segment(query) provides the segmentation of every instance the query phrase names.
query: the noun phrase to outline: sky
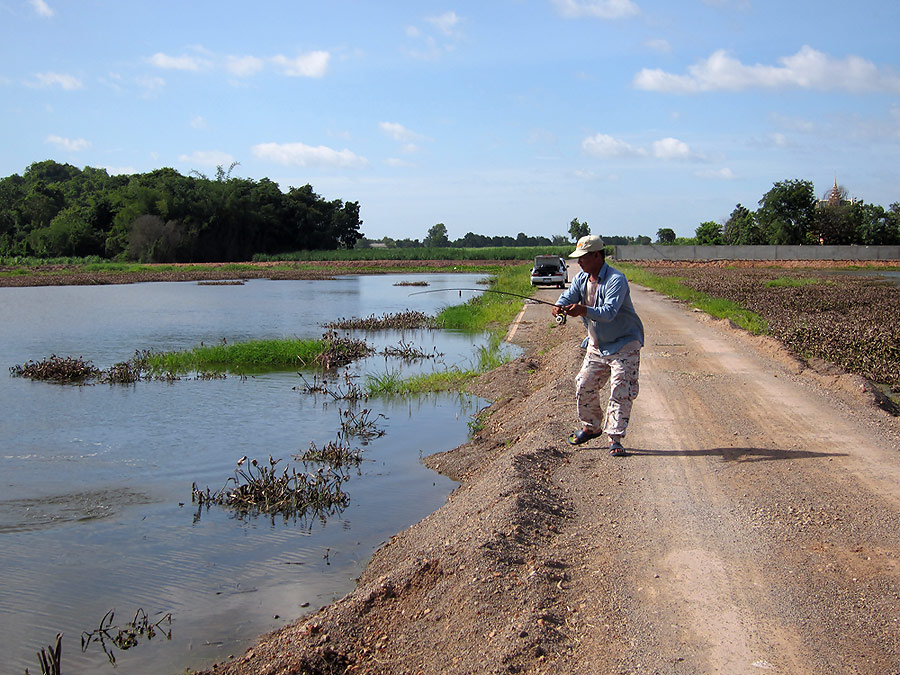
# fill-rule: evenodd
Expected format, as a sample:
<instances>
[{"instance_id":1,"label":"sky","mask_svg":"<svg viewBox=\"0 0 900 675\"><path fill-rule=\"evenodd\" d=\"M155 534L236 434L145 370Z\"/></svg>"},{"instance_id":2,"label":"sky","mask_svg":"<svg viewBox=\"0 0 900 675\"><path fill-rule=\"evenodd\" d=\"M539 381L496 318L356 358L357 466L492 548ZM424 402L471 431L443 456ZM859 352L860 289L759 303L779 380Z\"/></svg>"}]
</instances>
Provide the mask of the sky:
<instances>
[{"instance_id":1,"label":"sky","mask_svg":"<svg viewBox=\"0 0 900 675\"><path fill-rule=\"evenodd\" d=\"M181 1L159 0L0 0L0 177L23 173L32 162L47 160L106 169L111 174L148 172L163 167L215 177L218 165L240 178L275 181L284 190L309 184L322 198L359 202L364 236L423 239L434 224L444 223L451 241L471 232L487 235L567 235L571 219L587 221L593 234L652 236L665 226L687 237L704 221L724 222L739 203L752 210L776 181L810 180L821 197L837 182L855 198L886 207L900 199L900 3L887 0L830 1L696 0L333 0Z\"/></svg>"}]
</instances>

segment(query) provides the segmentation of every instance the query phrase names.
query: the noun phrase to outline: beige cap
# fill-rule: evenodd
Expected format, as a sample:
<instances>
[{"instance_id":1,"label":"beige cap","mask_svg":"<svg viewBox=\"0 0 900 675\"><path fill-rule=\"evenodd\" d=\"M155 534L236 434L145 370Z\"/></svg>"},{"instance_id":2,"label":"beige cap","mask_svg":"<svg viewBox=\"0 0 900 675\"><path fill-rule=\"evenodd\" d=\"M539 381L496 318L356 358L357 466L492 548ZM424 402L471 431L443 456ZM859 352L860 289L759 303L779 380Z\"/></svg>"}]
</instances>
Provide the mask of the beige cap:
<instances>
[{"instance_id":1,"label":"beige cap","mask_svg":"<svg viewBox=\"0 0 900 675\"><path fill-rule=\"evenodd\" d=\"M588 235L579 239L576 245L576 250L569 254L568 258L576 258L591 252L606 250L602 238L596 235Z\"/></svg>"}]
</instances>

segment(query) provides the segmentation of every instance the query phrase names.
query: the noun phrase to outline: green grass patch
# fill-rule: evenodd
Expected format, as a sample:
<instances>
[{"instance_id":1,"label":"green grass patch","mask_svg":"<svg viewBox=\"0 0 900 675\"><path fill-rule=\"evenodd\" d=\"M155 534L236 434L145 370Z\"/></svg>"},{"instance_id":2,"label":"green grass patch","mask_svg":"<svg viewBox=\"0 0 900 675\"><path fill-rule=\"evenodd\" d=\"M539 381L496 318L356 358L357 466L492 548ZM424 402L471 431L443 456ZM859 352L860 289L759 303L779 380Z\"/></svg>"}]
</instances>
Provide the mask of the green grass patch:
<instances>
[{"instance_id":1,"label":"green grass patch","mask_svg":"<svg viewBox=\"0 0 900 675\"><path fill-rule=\"evenodd\" d=\"M679 277L666 277L653 274L638 266L623 262L616 262L616 268L625 273L629 280L636 284L650 288L662 294L688 303L717 318L730 320L742 328L754 334L769 334L768 322L764 318L730 300L714 297L686 286Z\"/></svg>"},{"instance_id":2,"label":"green grass patch","mask_svg":"<svg viewBox=\"0 0 900 675\"><path fill-rule=\"evenodd\" d=\"M145 367L152 374L167 373L182 373L199 371L260 372L308 367L312 366L320 355L325 352L328 345L326 340L312 340L287 339L283 340L259 340L240 343L198 347L185 351L153 353L146 356Z\"/></svg>"},{"instance_id":3,"label":"green grass patch","mask_svg":"<svg viewBox=\"0 0 900 675\"><path fill-rule=\"evenodd\" d=\"M822 280L808 277L799 278L791 277L781 277L766 281L762 284L767 287L802 287L822 283Z\"/></svg>"},{"instance_id":4,"label":"green grass patch","mask_svg":"<svg viewBox=\"0 0 900 675\"><path fill-rule=\"evenodd\" d=\"M493 293L481 293L466 303L445 308L438 314L437 319L444 328L472 331L504 331L520 310L523 302L522 298ZM515 293L528 297L532 296L535 290L530 283L531 264L510 266L500 269L492 279L488 288L492 290Z\"/></svg>"},{"instance_id":5,"label":"green grass patch","mask_svg":"<svg viewBox=\"0 0 900 675\"><path fill-rule=\"evenodd\" d=\"M479 347L476 351L474 368L468 369L451 368L445 371L411 376L404 379L396 370L378 374L370 374L366 375L365 390L369 397L383 396L407 396L446 391L460 391L472 380L481 374L499 366L508 361L508 356L502 351L502 339L500 335L491 334L488 343Z\"/></svg>"},{"instance_id":6,"label":"green grass patch","mask_svg":"<svg viewBox=\"0 0 900 675\"><path fill-rule=\"evenodd\" d=\"M409 396L446 391L460 391L469 382L480 374L475 370L467 370L451 369L446 371L417 375L405 378L395 371L379 374L370 374L366 375L365 390L369 397L380 397Z\"/></svg>"}]
</instances>

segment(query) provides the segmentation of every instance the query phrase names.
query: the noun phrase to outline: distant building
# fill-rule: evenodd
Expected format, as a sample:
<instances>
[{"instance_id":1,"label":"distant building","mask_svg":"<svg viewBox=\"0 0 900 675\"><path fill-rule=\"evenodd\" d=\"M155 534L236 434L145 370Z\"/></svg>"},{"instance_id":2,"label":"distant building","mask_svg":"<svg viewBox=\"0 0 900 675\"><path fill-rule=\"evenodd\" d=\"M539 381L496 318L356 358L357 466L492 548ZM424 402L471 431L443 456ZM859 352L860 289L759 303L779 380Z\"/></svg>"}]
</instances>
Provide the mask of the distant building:
<instances>
[{"instance_id":1,"label":"distant building","mask_svg":"<svg viewBox=\"0 0 900 675\"><path fill-rule=\"evenodd\" d=\"M835 177L835 181L827 199L823 199L817 200L816 207L820 208L837 206L856 203L858 200L852 197L848 200L843 198Z\"/></svg>"}]
</instances>

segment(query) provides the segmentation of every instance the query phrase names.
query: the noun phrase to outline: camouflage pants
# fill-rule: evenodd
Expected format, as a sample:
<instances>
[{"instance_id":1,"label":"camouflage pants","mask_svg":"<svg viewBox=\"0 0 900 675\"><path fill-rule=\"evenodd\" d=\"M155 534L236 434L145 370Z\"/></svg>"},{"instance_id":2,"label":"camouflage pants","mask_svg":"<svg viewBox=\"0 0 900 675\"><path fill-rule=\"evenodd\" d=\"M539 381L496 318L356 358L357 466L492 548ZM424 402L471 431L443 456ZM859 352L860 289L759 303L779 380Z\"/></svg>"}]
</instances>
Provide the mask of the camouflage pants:
<instances>
[{"instance_id":1,"label":"camouflage pants","mask_svg":"<svg viewBox=\"0 0 900 675\"><path fill-rule=\"evenodd\" d=\"M587 350L581 369L576 377L576 392L577 414L584 428L593 433L604 432L610 436L624 436L629 420L633 402L639 391L640 348L606 356ZM608 380L610 384L610 395L606 406L605 427L601 394Z\"/></svg>"}]
</instances>

